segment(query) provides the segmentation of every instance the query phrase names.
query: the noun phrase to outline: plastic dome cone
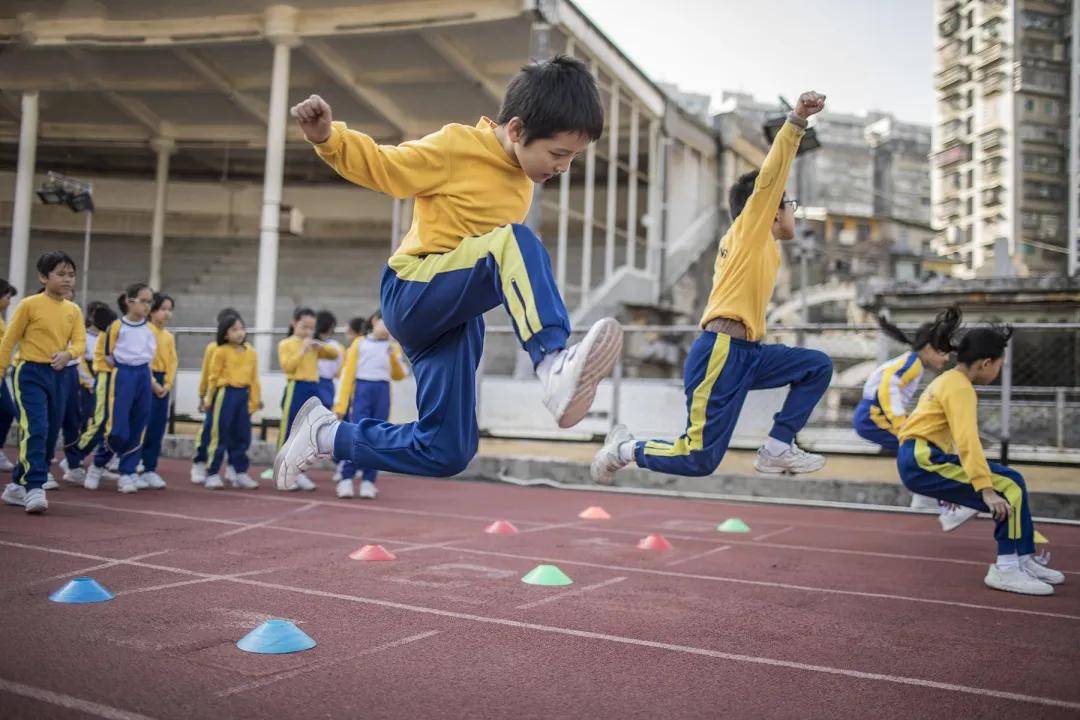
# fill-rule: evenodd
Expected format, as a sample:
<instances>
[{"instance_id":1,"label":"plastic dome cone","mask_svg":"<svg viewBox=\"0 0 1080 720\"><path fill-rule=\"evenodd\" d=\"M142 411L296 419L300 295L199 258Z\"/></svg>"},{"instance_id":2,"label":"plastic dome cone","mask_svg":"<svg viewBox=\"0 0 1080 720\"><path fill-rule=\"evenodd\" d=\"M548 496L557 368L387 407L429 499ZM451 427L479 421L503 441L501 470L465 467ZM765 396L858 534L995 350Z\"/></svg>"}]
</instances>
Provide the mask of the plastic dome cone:
<instances>
[{"instance_id":1,"label":"plastic dome cone","mask_svg":"<svg viewBox=\"0 0 1080 720\"><path fill-rule=\"evenodd\" d=\"M498 520L485 528L485 533L499 535L509 535L516 534L519 532L515 526L508 521L502 520Z\"/></svg>"},{"instance_id":2,"label":"plastic dome cone","mask_svg":"<svg viewBox=\"0 0 1080 720\"><path fill-rule=\"evenodd\" d=\"M103 602L113 599L114 595L90 577L78 577L73 579L49 596L50 601L61 603L79 604Z\"/></svg>"},{"instance_id":3,"label":"plastic dome cone","mask_svg":"<svg viewBox=\"0 0 1080 720\"><path fill-rule=\"evenodd\" d=\"M721 532L744 533L750 531L750 527L744 523L740 518L730 518L718 525L717 530Z\"/></svg>"},{"instance_id":4,"label":"plastic dome cone","mask_svg":"<svg viewBox=\"0 0 1080 720\"><path fill-rule=\"evenodd\" d=\"M280 654L297 652L307 650L316 646L316 641L306 634L290 621L281 619L272 619L266 621L235 643L238 648L246 652L266 654Z\"/></svg>"},{"instance_id":5,"label":"plastic dome cone","mask_svg":"<svg viewBox=\"0 0 1080 720\"><path fill-rule=\"evenodd\" d=\"M264 480L269 480L273 479L273 468L268 468L260 474L260 478Z\"/></svg>"},{"instance_id":6,"label":"plastic dome cone","mask_svg":"<svg viewBox=\"0 0 1080 720\"><path fill-rule=\"evenodd\" d=\"M1036 530L1034 533L1034 542L1038 544L1048 544L1049 540L1042 534Z\"/></svg>"},{"instance_id":7,"label":"plastic dome cone","mask_svg":"<svg viewBox=\"0 0 1080 720\"><path fill-rule=\"evenodd\" d=\"M660 551L669 550L673 548L672 544L664 538L661 534L655 533L640 540L637 545L638 549Z\"/></svg>"},{"instance_id":8,"label":"plastic dome cone","mask_svg":"<svg viewBox=\"0 0 1080 720\"><path fill-rule=\"evenodd\" d=\"M612 517L601 506L590 506L581 512L577 517L584 519L592 519L596 520L603 519L609 519Z\"/></svg>"},{"instance_id":9,"label":"plastic dome cone","mask_svg":"<svg viewBox=\"0 0 1080 720\"><path fill-rule=\"evenodd\" d=\"M522 582L534 585L547 586L564 586L572 584L573 581L555 565L539 565L522 578Z\"/></svg>"},{"instance_id":10,"label":"plastic dome cone","mask_svg":"<svg viewBox=\"0 0 1080 720\"><path fill-rule=\"evenodd\" d=\"M380 545L365 545L360 548L349 555L350 559L366 561L384 561L395 560L396 556L384 548Z\"/></svg>"}]
</instances>

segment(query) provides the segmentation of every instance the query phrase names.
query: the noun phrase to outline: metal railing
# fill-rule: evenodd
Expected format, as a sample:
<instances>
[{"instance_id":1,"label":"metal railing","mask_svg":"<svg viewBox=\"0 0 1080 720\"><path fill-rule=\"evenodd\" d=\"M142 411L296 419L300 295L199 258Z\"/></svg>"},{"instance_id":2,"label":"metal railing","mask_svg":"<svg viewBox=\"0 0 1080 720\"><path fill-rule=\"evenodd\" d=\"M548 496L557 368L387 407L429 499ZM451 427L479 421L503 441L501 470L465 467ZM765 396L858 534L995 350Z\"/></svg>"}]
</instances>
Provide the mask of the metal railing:
<instances>
[{"instance_id":1,"label":"metal railing","mask_svg":"<svg viewBox=\"0 0 1080 720\"><path fill-rule=\"evenodd\" d=\"M1080 463L1080 323L1017 323L999 382L980 388L980 429L985 443L1007 461L1011 447L1025 457ZM640 401L662 403L668 436L677 436L684 428L673 424L678 416L685 423L685 399L682 395L682 375L686 354L701 329L695 325L627 325L623 352L601 396L584 432L566 437L601 434L617 422L641 416ZM848 448L853 452L874 450L850 432L852 414L861 397L863 383L876 366L907 349L884 336L874 324L817 323L770 327L764 342L819 349L834 359L834 377L826 396L815 410L806 429L823 444ZM478 373L478 414L483 429L492 433L521 436L558 437L560 433L540 430L524 418L534 414L497 405L516 401L505 396L504 387L516 390L534 385L515 381L532 378L532 369L510 326L488 326L485 351ZM182 370L198 371L206 344L213 339L214 329L206 327L170 327L176 336ZM286 337L287 329L277 328L268 333L276 340ZM275 357L262 373L280 373ZM928 370L921 384L920 393L936 374ZM481 388L486 382L493 385L485 395ZM570 341L580 339L582 331L574 332Z\"/></svg>"}]
</instances>

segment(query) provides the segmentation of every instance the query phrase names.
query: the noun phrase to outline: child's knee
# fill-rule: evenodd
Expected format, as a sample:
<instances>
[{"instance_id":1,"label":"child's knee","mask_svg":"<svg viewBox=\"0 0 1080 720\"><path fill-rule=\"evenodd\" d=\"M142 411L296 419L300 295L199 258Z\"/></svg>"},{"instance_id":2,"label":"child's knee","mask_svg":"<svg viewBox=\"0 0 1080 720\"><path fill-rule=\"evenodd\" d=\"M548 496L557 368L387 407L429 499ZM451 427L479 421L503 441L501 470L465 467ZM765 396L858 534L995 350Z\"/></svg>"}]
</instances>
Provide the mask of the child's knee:
<instances>
[{"instance_id":1,"label":"child's knee","mask_svg":"<svg viewBox=\"0 0 1080 720\"><path fill-rule=\"evenodd\" d=\"M814 350L808 350L808 364L815 372L815 374L832 376L833 368L833 363L830 357L822 351Z\"/></svg>"}]
</instances>

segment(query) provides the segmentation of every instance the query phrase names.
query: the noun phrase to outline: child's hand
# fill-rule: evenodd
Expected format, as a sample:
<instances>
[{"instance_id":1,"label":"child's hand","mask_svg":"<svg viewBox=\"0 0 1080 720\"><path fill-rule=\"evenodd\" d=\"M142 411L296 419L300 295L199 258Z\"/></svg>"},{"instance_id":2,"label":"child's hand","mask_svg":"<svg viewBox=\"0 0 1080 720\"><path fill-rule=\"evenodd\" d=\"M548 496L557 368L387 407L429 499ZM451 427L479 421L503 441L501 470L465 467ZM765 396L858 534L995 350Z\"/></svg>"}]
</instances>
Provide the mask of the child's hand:
<instances>
[{"instance_id":1,"label":"child's hand","mask_svg":"<svg viewBox=\"0 0 1080 720\"><path fill-rule=\"evenodd\" d=\"M304 353L310 352L318 347L318 341L313 338L307 338L302 341L301 352Z\"/></svg>"},{"instance_id":2,"label":"child's hand","mask_svg":"<svg viewBox=\"0 0 1080 720\"><path fill-rule=\"evenodd\" d=\"M997 521L1004 521L1009 517L1010 511L1010 506L1008 502L992 488L986 488L981 491L982 499L988 507L993 517Z\"/></svg>"},{"instance_id":3,"label":"child's hand","mask_svg":"<svg viewBox=\"0 0 1080 720\"><path fill-rule=\"evenodd\" d=\"M53 370L60 371L64 369L71 360L72 356L70 352L65 350L54 354L50 364Z\"/></svg>"},{"instance_id":4,"label":"child's hand","mask_svg":"<svg viewBox=\"0 0 1080 720\"><path fill-rule=\"evenodd\" d=\"M204 400L200 400L198 408L199 412L203 413L208 412L209 406Z\"/></svg>"},{"instance_id":5,"label":"child's hand","mask_svg":"<svg viewBox=\"0 0 1080 720\"><path fill-rule=\"evenodd\" d=\"M325 142L331 136L332 118L330 105L318 95L312 95L307 99L302 101L291 108L290 113L297 121L306 138L311 142L317 144Z\"/></svg>"},{"instance_id":6,"label":"child's hand","mask_svg":"<svg viewBox=\"0 0 1080 720\"><path fill-rule=\"evenodd\" d=\"M805 120L811 116L822 111L824 107L826 96L812 91L801 93L794 111L796 115Z\"/></svg>"}]
</instances>

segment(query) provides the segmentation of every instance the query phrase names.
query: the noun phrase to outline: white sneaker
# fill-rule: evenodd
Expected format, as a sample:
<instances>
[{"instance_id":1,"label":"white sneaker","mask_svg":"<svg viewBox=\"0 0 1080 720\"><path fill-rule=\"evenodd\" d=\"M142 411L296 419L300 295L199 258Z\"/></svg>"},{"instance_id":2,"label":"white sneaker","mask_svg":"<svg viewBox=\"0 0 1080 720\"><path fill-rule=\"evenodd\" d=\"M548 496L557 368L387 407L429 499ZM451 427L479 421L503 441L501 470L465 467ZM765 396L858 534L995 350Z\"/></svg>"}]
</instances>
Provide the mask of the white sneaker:
<instances>
[{"instance_id":1,"label":"white sneaker","mask_svg":"<svg viewBox=\"0 0 1080 720\"><path fill-rule=\"evenodd\" d=\"M135 476L131 475L121 475L118 480L117 491L124 494L129 494L137 492L139 488L137 485Z\"/></svg>"},{"instance_id":2,"label":"white sneaker","mask_svg":"<svg viewBox=\"0 0 1080 720\"><path fill-rule=\"evenodd\" d=\"M300 485L299 476L318 459L327 455L319 453L317 440L318 432L326 425L337 421L336 415L324 407L318 397L311 397L300 409L294 419L291 432L276 455L273 468L273 477L278 490L291 490ZM301 489L314 489L313 483L305 478L307 484L312 486Z\"/></svg>"},{"instance_id":3,"label":"white sneaker","mask_svg":"<svg viewBox=\"0 0 1080 720\"><path fill-rule=\"evenodd\" d=\"M143 474L141 477L148 487L152 489L164 489L167 485L165 480L155 471L151 471Z\"/></svg>"},{"instance_id":4,"label":"white sneaker","mask_svg":"<svg viewBox=\"0 0 1080 720\"><path fill-rule=\"evenodd\" d=\"M148 481L141 475L136 475L132 476L136 489L142 490L143 489L148 489L150 486Z\"/></svg>"},{"instance_id":5,"label":"white sneaker","mask_svg":"<svg viewBox=\"0 0 1080 720\"><path fill-rule=\"evenodd\" d=\"M610 374L621 352L623 339L623 331L619 323L613 318L608 317L597 321L590 329L582 341L545 359L551 363L550 373L542 381L544 388L543 403L553 415L560 428L569 428L580 422L591 408L598 384Z\"/></svg>"},{"instance_id":6,"label":"white sneaker","mask_svg":"<svg viewBox=\"0 0 1080 720\"><path fill-rule=\"evenodd\" d=\"M359 494L360 498L365 499L376 499L378 494L378 490L375 483L371 481L363 480L360 485Z\"/></svg>"},{"instance_id":7,"label":"white sneaker","mask_svg":"<svg viewBox=\"0 0 1080 720\"><path fill-rule=\"evenodd\" d=\"M106 480L111 481L119 482L121 475L118 473L111 470L110 471L107 467L102 469L102 478Z\"/></svg>"},{"instance_id":8,"label":"white sneaker","mask_svg":"<svg viewBox=\"0 0 1080 720\"><path fill-rule=\"evenodd\" d=\"M825 464L825 457L801 450L793 441L789 448L779 455L773 455L767 452L763 446L758 450L754 465L755 469L759 472L767 474L800 474L813 472L821 469Z\"/></svg>"},{"instance_id":9,"label":"white sneaker","mask_svg":"<svg viewBox=\"0 0 1080 720\"><path fill-rule=\"evenodd\" d=\"M344 479L339 466L339 467L334 473L332 477L332 482L339 483L343 481Z\"/></svg>"},{"instance_id":10,"label":"white sneaker","mask_svg":"<svg viewBox=\"0 0 1080 720\"><path fill-rule=\"evenodd\" d=\"M913 492L909 507L913 509L921 509L938 510L940 505L937 499L915 493Z\"/></svg>"},{"instance_id":11,"label":"white sneaker","mask_svg":"<svg viewBox=\"0 0 1080 720\"><path fill-rule=\"evenodd\" d=\"M106 468L107 470L115 473L119 471L120 457L115 455L107 462Z\"/></svg>"},{"instance_id":12,"label":"white sneaker","mask_svg":"<svg viewBox=\"0 0 1080 720\"><path fill-rule=\"evenodd\" d=\"M957 506L954 508L943 508L939 516L939 522L944 532L950 532L974 517L978 514L977 510L963 506Z\"/></svg>"},{"instance_id":13,"label":"white sneaker","mask_svg":"<svg viewBox=\"0 0 1080 720\"><path fill-rule=\"evenodd\" d=\"M50 471L47 476L47 479L43 485L41 486L43 490L57 490L60 486Z\"/></svg>"},{"instance_id":14,"label":"white sneaker","mask_svg":"<svg viewBox=\"0 0 1080 720\"><path fill-rule=\"evenodd\" d=\"M1050 585L1059 585L1065 583L1065 577L1063 573L1052 569L1036 561L1033 556L1025 556L1020 559L1022 569L1028 574L1041 581Z\"/></svg>"},{"instance_id":15,"label":"white sneaker","mask_svg":"<svg viewBox=\"0 0 1080 720\"><path fill-rule=\"evenodd\" d=\"M314 491L316 487L315 483L304 473L300 473L295 480L295 487L301 490L308 491Z\"/></svg>"},{"instance_id":16,"label":"white sneaker","mask_svg":"<svg viewBox=\"0 0 1080 720\"><path fill-rule=\"evenodd\" d=\"M4 454L0 453L0 472L12 472L15 466Z\"/></svg>"},{"instance_id":17,"label":"white sneaker","mask_svg":"<svg viewBox=\"0 0 1080 720\"><path fill-rule=\"evenodd\" d=\"M12 482L7 484L0 498L6 504L17 506L24 506L27 493L25 487Z\"/></svg>"},{"instance_id":18,"label":"white sneaker","mask_svg":"<svg viewBox=\"0 0 1080 720\"><path fill-rule=\"evenodd\" d=\"M1051 595L1054 591L1051 585L1031 575L1020 567L1005 569L1001 569L994 563L989 569L984 581L986 585L994 589L1028 595Z\"/></svg>"},{"instance_id":19,"label":"white sneaker","mask_svg":"<svg viewBox=\"0 0 1080 720\"><path fill-rule=\"evenodd\" d=\"M609 431L602 447L595 455L590 467L590 474L593 481L598 484L611 485L614 481L614 474L619 470L628 465L628 461L621 459L619 449L625 443L635 441L624 424L618 424Z\"/></svg>"},{"instance_id":20,"label":"white sneaker","mask_svg":"<svg viewBox=\"0 0 1080 720\"><path fill-rule=\"evenodd\" d=\"M246 473L238 473L229 481L235 489L252 490L258 489L259 483L251 477Z\"/></svg>"},{"instance_id":21,"label":"white sneaker","mask_svg":"<svg viewBox=\"0 0 1080 720\"><path fill-rule=\"evenodd\" d=\"M206 478L203 484L206 489L214 490L223 489L224 485L221 476L218 474L214 474L206 477Z\"/></svg>"},{"instance_id":22,"label":"white sneaker","mask_svg":"<svg viewBox=\"0 0 1080 720\"><path fill-rule=\"evenodd\" d=\"M90 490L97 490L99 486L100 482L104 475L104 468L91 464L91 466L87 469L84 480L83 485L84 488Z\"/></svg>"},{"instance_id":23,"label":"white sneaker","mask_svg":"<svg viewBox=\"0 0 1080 720\"><path fill-rule=\"evenodd\" d=\"M237 476L237 473L233 466L227 464L224 471L223 476L224 480L231 482L235 480Z\"/></svg>"},{"instance_id":24,"label":"white sneaker","mask_svg":"<svg viewBox=\"0 0 1080 720\"><path fill-rule=\"evenodd\" d=\"M136 473L137 475L141 475L145 472L145 468L144 463L140 461L136 469Z\"/></svg>"},{"instance_id":25,"label":"white sneaker","mask_svg":"<svg viewBox=\"0 0 1080 720\"><path fill-rule=\"evenodd\" d=\"M340 479L336 481L336 494L338 498L343 499L352 498L355 496L353 482L349 480Z\"/></svg>"},{"instance_id":26,"label":"white sneaker","mask_svg":"<svg viewBox=\"0 0 1080 720\"><path fill-rule=\"evenodd\" d=\"M77 485L81 485L84 483L86 476L86 471L81 467L77 467L75 468L66 470L63 475L63 480L69 483Z\"/></svg>"},{"instance_id":27,"label":"white sneaker","mask_svg":"<svg viewBox=\"0 0 1080 720\"><path fill-rule=\"evenodd\" d=\"M207 478L207 468L205 463L193 463L190 473L191 482L195 484L204 484Z\"/></svg>"},{"instance_id":28,"label":"white sneaker","mask_svg":"<svg viewBox=\"0 0 1080 720\"><path fill-rule=\"evenodd\" d=\"M24 506L25 512L29 514L39 514L45 512L48 507L45 490L40 488L27 491Z\"/></svg>"}]
</instances>

